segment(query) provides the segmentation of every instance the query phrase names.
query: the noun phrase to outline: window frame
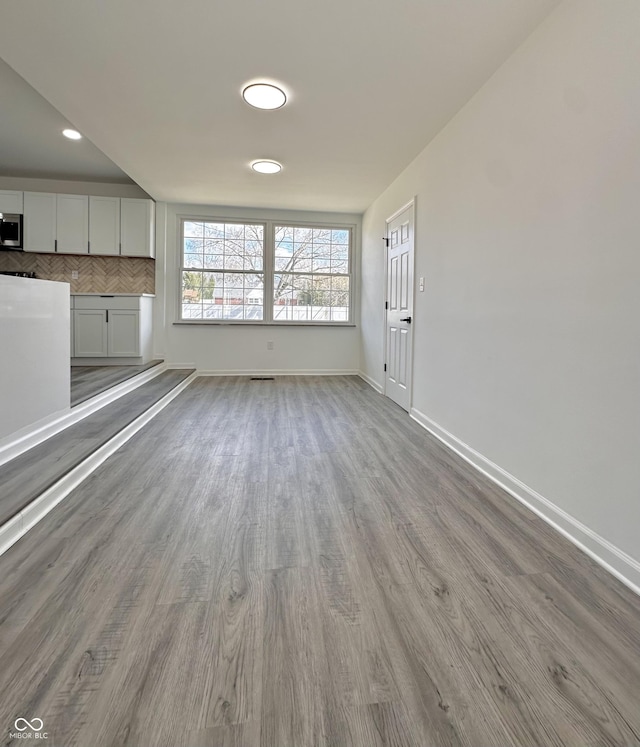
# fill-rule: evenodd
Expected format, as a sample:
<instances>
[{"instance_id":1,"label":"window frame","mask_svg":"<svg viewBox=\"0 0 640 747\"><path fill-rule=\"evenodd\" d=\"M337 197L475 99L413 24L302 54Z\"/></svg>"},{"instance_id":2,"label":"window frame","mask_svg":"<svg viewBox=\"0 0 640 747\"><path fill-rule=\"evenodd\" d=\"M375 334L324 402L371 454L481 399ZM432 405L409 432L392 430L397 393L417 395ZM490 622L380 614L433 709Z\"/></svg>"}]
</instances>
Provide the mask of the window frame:
<instances>
[{"instance_id":1,"label":"window frame","mask_svg":"<svg viewBox=\"0 0 640 747\"><path fill-rule=\"evenodd\" d=\"M355 327L355 279L354 266L356 233L357 225L353 223L314 221L299 221L288 219L281 219L254 217L227 217L218 214L214 215L178 214L176 218L177 228L177 296L175 324L184 325L292 326ZM263 286L263 319L190 319L182 317L182 271L194 269L184 267L184 222L226 223L259 225L264 225ZM282 227L342 230L349 231L348 258L348 273L335 274L339 277L348 277L349 281L348 321L324 320L277 320L273 318L273 304L274 282L275 268L275 226ZM322 274L309 272L303 274L307 275ZM267 304L264 299L270 299Z\"/></svg>"},{"instance_id":2,"label":"window frame","mask_svg":"<svg viewBox=\"0 0 640 747\"><path fill-rule=\"evenodd\" d=\"M185 271L226 273L240 275L261 274L263 278L263 299L266 292L267 270L266 260L267 250L267 226L265 221L260 219L225 219L182 216L178 216L178 269L177 273L178 285L177 314L176 318L178 323L184 324L189 323L248 324L262 324L264 320L264 302L263 306L263 320L227 319L197 319L183 318L182 285L182 276ZM263 246L262 271L248 270L216 270L185 267L184 236L184 224L189 222L200 223L218 223L239 225L243 226L250 225L263 226Z\"/></svg>"}]
</instances>

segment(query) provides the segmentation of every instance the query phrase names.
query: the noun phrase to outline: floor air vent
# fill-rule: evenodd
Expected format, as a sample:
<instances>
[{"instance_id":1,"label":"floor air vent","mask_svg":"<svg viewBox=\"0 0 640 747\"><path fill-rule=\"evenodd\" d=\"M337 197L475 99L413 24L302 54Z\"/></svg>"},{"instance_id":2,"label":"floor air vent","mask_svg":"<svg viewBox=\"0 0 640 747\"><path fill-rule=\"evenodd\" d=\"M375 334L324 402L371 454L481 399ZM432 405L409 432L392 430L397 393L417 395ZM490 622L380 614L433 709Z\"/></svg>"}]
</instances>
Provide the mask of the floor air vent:
<instances>
[{"instance_id":1,"label":"floor air vent","mask_svg":"<svg viewBox=\"0 0 640 747\"><path fill-rule=\"evenodd\" d=\"M275 377L251 377L250 380L253 381L273 381Z\"/></svg>"}]
</instances>

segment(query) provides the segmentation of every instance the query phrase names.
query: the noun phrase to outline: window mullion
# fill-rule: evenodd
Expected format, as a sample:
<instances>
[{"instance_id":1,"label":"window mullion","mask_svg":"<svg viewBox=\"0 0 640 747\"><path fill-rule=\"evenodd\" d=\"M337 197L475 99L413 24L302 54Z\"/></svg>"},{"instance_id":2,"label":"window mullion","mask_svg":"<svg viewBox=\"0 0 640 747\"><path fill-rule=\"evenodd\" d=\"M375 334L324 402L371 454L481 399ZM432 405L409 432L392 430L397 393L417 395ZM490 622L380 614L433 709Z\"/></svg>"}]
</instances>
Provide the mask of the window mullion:
<instances>
[{"instance_id":1,"label":"window mullion","mask_svg":"<svg viewBox=\"0 0 640 747\"><path fill-rule=\"evenodd\" d=\"M264 235L265 247L264 264L265 272L264 279L263 318L266 323L273 322L273 305L274 283L275 249L275 225L273 221L267 221L265 225L265 237Z\"/></svg>"}]
</instances>

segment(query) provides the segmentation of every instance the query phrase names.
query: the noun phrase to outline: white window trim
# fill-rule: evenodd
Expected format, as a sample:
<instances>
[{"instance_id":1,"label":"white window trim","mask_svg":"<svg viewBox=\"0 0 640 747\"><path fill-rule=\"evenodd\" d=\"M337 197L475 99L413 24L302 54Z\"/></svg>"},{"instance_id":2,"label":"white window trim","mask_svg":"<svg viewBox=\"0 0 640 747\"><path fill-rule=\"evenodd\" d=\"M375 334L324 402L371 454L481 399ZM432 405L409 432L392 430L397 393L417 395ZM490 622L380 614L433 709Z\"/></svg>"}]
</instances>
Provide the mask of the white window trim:
<instances>
[{"instance_id":1,"label":"white window trim","mask_svg":"<svg viewBox=\"0 0 640 747\"><path fill-rule=\"evenodd\" d=\"M237 217L231 218L219 215L177 214L176 219L177 240L176 267L177 294L174 325L255 326L279 326L328 327L355 327L355 279L354 268L355 260L356 224L330 221L307 221L268 219L257 217ZM264 299L270 299L270 303L263 302L263 320L182 319L182 275L184 255L183 232L183 224L190 221L199 222L264 225L264 259L263 263L264 283ZM276 226L348 230L350 235L349 248L349 321L307 320L273 320L273 294L275 247L275 230ZM317 273L302 273L312 275Z\"/></svg>"}]
</instances>

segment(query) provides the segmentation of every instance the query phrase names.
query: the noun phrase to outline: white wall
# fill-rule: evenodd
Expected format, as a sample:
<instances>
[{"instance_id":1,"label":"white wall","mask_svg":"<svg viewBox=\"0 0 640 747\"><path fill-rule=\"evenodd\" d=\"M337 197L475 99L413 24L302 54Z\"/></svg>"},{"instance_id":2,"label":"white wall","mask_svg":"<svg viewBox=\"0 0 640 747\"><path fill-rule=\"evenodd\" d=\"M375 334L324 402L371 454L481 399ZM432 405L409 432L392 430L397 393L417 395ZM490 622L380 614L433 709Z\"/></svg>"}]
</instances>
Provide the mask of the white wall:
<instances>
[{"instance_id":1,"label":"white wall","mask_svg":"<svg viewBox=\"0 0 640 747\"><path fill-rule=\"evenodd\" d=\"M356 372L359 367L359 331L357 327L254 325L211 325L175 324L178 312L179 287L178 272L179 265L178 216L183 215L248 219L270 219L292 221L348 223L355 225L355 265L359 263L361 216L352 214L307 212L158 203L156 225L156 285L155 356L164 358L169 364L193 364L200 370L221 372ZM267 341L273 341L273 350L267 350ZM357 300L357 279L355 291Z\"/></svg>"},{"instance_id":2,"label":"white wall","mask_svg":"<svg viewBox=\"0 0 640 747\"><path fill-rule=\"evenodd\" d=\"M136 198L149 198L149 195L136 184L126 184L49 179L0 176L0 190L13 190L43 192L66 194L74 194Z\"/></svg>"},{"instance_id":3,"label":"white wall","mask_svg":"<svg viewBox=\"0 0 640 747\"><path fill-rule=\"evenodd\" d=\"M413 407L624 552L639 560L640 482L640 4L637 0L579 0L563 3L365 213L363 224L362 277L362 369L377 382L383 381L383 233L387 216L417 195L416 277L426 277L426 292L415 294Z\"/></svg>"}]
</instances>

